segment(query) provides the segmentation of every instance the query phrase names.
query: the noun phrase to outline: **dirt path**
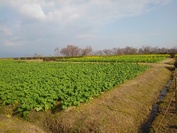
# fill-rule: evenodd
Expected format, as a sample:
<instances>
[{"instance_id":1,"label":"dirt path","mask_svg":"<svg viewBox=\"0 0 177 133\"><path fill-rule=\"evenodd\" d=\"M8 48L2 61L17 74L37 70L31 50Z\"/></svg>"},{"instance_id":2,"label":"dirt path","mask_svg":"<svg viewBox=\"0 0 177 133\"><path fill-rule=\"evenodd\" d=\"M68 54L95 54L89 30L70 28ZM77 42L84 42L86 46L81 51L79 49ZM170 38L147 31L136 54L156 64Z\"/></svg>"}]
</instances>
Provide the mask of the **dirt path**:
<instances>
[{"instance_id":1,"label":"dirt path","mask_svg":"<svg viewBox=\"0 0 177 133\"><path fill-rule=\"evenodd\" d=\"M174 68L174 65L175 59L171 58L167 58L167 59L162 61L158 63L140 63L138 64L147 65L153 67L163 67L170 68Z\"/></svg>"}]
</instances>

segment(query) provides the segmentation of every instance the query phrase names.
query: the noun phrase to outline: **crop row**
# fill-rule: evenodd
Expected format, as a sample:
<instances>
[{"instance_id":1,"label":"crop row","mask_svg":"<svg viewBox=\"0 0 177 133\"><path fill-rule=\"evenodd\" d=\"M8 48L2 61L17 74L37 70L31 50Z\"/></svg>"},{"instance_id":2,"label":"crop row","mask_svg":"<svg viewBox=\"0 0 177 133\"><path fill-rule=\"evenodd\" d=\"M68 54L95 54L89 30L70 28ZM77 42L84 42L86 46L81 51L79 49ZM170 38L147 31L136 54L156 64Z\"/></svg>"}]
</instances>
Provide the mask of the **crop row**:
<instances>
[{"instance_id":1,"label":"crop row","mask_svg":"<svg viewBox=\"0 0 177 133\"><path fill-rule=\"evenodd\" d=\"M144 62L149 63L158 62L165 59L166 58L170 56L166 54L162 55L164 54L155 55L157 54L153 54L151 55L128 55L112 56L91 56L81 57L67 58L63 58L57 59L57 61L62 62L115 62L126 63L124 62L131 63L137 63Z\"/></svg>"},{"instance_id":2,"label":"crop row","mask_svg":"<svg viewBox=\"0 0 177 133\"><path fill-rule=\"evenodd\" d=\"M146 70L148 66L143 66L136 64L100 64L80 63L76 64L68 63L44 62L34 62L10 61L0 61L0 99L2 105L12 104L18 106L18 112L22 112L26 116L30 110L34 109L37 111L50 109L56 106L56 103L60 103L61 107L64 109L71 106L76 106L87 101L92 97L98 96L102 92L108 90L121 83L136 76Z\"/></svg>"}]
</instances>

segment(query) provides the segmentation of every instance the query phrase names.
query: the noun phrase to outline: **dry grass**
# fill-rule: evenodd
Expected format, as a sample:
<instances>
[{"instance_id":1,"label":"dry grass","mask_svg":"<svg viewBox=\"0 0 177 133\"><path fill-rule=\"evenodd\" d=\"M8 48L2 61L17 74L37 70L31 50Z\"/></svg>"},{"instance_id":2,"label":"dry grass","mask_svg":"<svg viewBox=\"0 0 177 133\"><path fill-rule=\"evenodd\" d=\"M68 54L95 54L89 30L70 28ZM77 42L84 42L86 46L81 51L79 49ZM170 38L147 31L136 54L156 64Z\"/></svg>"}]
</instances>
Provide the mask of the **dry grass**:
<instances>
[{"instance_id":1,"label":"dry grass","mask_svg":"<svg viewBox=\"0 0 177 133\"><path fill-rule=\"evenodd\" d=\"M160 103L158 115L157 115L155 120L153 121L152 126L150 132L151 133L157 132L158 133L176 133L177 131L177 114L175 108L175 87L174 82L175 84L174 79L173 81L170 87L169 87L167 95L166 95L164 100Z\"/></svg>"},{"instance_id":2,"label":"dry grass","mask_svg":"<svg viewBox=\"0 0 177 133\"><path fill-rule=\"evenodd\" d=\"M158 63L138 63L140 64L147 65L153 67L164 67L172 69L174 68L174 64L175 60L174 58L168 58Z\"/></svg>"},{"instance_id":3,"label":"dry grass","mask_svg":"<svg viewBox=\"0 0 177 133\"><path fill-rule=\"evenodd\" d=\"M6 106L0 106L0 133L46 133L39 127L38 127L35 125L21 118L16 116L15 118L13 115L13 111L15 108L14 106L10 105Z\"/></svg>"},{"instance_id":4,"label":"dry grass","mask_svg":"<svg viewBox=\"0 0 177 133\"><path fill-rule=\"evenodd\" d=\"M14 117L9 116L9 117L4 115L0 115L0 133L45 133L44 131L32 124L23 120L18 119L20 118Z\"/></svg>"},{"instance_id":5,"label":"dry grass","mask_svg":"<svg viewBox=\"0 0 177 133\"><path fill-rule=\"evenodd\" d=\"M21 60L19 61L31 62L43 62L43 59L34 59L30 60Z\"/></svg>"}]
</instances>

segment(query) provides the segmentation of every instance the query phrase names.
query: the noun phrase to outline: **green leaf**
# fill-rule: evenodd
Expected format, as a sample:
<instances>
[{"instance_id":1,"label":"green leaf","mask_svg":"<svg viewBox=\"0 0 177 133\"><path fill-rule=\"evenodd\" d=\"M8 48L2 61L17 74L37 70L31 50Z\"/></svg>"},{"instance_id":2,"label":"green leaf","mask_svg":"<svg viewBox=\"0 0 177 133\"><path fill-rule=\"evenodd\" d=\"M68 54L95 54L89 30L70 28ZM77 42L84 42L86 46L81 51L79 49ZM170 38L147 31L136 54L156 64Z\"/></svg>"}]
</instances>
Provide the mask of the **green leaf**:
<instances>
[{"instance_id":1,"label":"green leaf","mask_svg":"<svg viewBox=\"0 0 177 133\"><path fill-rule=\"evenodd\" d=\"M62 105L62 109L67 109L67 106L66 105Z\"/></svg>"},{"instance_id":2,"label":"green leaf","mask_svg":"<svg viewBox=\"0 0 177 133\"><path fill-rule=\"evenodd\" d=\"M41 111L43 108L40 106L38 107L33 108L37 111Z\"/></svg>"},{"instance_id":3,"label":"green leaf","mask_svg":"<svg viewBox=\"0 0 177 133\"><path fill-rule=\"evenodd\" d=\"M23 114L24 117L27 117L29 115L29 111L24 111Z\"/></svg>"}]
</instances>

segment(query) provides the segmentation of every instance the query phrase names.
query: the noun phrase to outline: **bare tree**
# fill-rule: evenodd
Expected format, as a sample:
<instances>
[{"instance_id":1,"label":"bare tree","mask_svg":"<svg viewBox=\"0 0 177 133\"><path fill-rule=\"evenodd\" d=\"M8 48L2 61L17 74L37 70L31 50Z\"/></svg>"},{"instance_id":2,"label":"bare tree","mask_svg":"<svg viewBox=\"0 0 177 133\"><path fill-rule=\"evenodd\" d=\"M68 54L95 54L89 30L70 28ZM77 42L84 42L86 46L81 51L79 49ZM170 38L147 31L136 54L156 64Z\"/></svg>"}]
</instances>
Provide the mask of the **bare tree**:
<instances>
[{"instance_id":1,"label":"bare tree","mask_svg":"<svg viewBox=\"0 0 177 133\"><path fill-rule=\"evenodd\" d=\"M113 48L113 54L116 55L120 55L124 54L124 50L121 48Z\"/></svg>"},{"instance_id":2,"label":"bare tree","mask_svg":"<svg viewBox=\"0 0 177 133\"><path fill-rule=\"evenodd\" d=\"M100 55L98 56L103 55L103 51L102 50L98 50L94 52L94 55Z\"/></svg>"},{"instance_id":3,"label":"bare tree","mask_svg":"<svg viewBox=\"0 0 177 133\"><path fill-rule=\"evenodd\" d=\"M143 47L138 49L138 53L141 54L159 54L172 53L169 51L173 51L176 49L171 50L173 49L168 49L163 47L163 48L154 47L148 46L143 46Z\"/></svg>"},{"instance_id":4,"label":"bare tree","mask_svg":"<svg viewBox=\"0 0 177 133\"><path fill-rule=\"evenodd\" d=\"M54 54L55 56L59 56L60 55L60 51L59 48L55 48L54 50Z\"/></svg>"},{"instance_id":5,"label":"bare tree","mask_svg":"<svg viewBox=\"0 0 177 133\"><path fill-rule=\"evenodd\" d=\"M169 48L169 53L177 53L177 47L175 47L170 49Z\"/></svg>"},{"instance_id":6,"label":"bare tree","mask_svg":"<svg viewBox=\"0 0 177 133\"><path fill-rule=\"evenodd\" d=\"M138 51L139 54L143 54L143 52L144 52L142 48L139 48Z\"/></svg>"},{"instance_id":7,"label":"bare tree","mask_svg":"<svg viewBox=\"0 0 177 133\"><path fill-rule=\"evenodd\" d=\"M113 48L112 51L113 51L113 55L118 55L118 50L117 52L118 48Z\"/></svg>"},{"instance_id":8,"label":"bare tree","mask_svg":"<svg viewBox=\"0 0 177 133\"><path fill-rule=\"evenodd\" d=\"M150 54L152 50L152 47L150 46L143 46L142 48L143 54Z\"/></svg>"},{"instance_id":9,"label":"bare tree","mask_svg":"<svg viewBox=\"0 0 177 133\"><path fill-rule=\"evenodd\" d=\"M36 53L35 53L33 57L33 59L39 59L41 56L42 58L42 56Z\"/></svg>"},{"instance_id":10,"label":"bare tree","mask_svg":"<svg viewBox=\"0 0 177 133\"><path fill-rule=\"evenodd\" d=\"M81 49L81 54L82 56L86 56L90 54L92 51L92 47L90 46L85 47L87 48Z\"/></svg>"},{"instance_id":11,"label":"bare tree","mask_svg":"<svg viewBox=\"0 0 177 133\"><path fill-rule=\"evenodd\" d=\"M138 50L135 48L127 46L127 48L126 46L123 50L125 55L126 54L136 54Z\"/></svg>"},{"instance_id":12,"label":"bare tree","mask_svg":"<svg viewBox=\"0 0 177 133\"><path fill-rule=\"evenodd\" d=\"M164 48L158 48L158 52L156 53L168 53L168 49L163 47Z\"/></svg>"},{"instance_id":13,"label":"bare tree","mask_svg":"<svg viewBox=\"0 0 177 133\"><path fill-rule=\"evenodd\" d=\"M60 52L62 54L66 56L79 56L80 54L80 48L76 46L72 45L67 45L67 47L66 48L62 48Z\"/></svg>"},{"instance_id":14,"label":"bare tree","mask_svg":"<svg viewBox=\"0 0 177 133\"><path fill-rule=\"evenodd\" d=\"M103 51L104 55L112 55L113 54L113 50L109 49L104 49Z\"/></svg>"}]
</instances>

